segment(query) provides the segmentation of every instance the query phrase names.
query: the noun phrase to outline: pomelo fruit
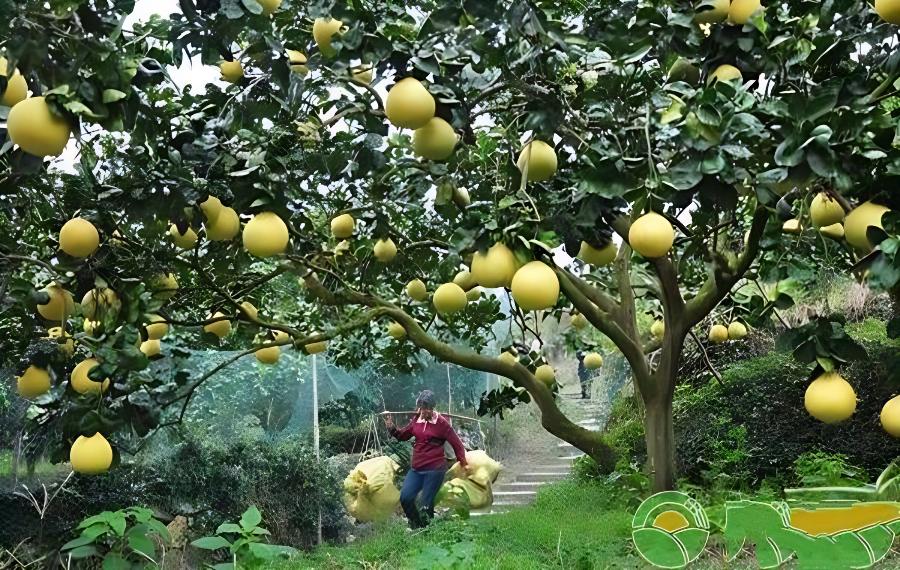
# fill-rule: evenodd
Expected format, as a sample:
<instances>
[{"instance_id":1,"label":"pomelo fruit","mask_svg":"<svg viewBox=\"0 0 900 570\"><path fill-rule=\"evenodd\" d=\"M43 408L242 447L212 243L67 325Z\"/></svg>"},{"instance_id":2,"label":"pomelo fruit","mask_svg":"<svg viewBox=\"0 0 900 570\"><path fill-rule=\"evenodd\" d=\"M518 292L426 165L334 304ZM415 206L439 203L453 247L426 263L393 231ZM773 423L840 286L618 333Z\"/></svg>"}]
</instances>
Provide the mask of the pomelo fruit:
<instances>
[{"instance_id":1,"label":"pomelo fruit","mask_svg":"<svg viewBox=\"0 0 900 570\"><path fill-rule=\"evenodd\" d=\"M602 366L603 360L601 355L595 352L590 352L583 357L583 361L585 368L592 370L600 368Z\"/></svg>"},{"instance_id":2,"label":"pomelo fruit","mask_svg":"<svg viewBox=\"0 0 900 570\"><path fill-rule=\"evenodd\" d=\"M728 326L727 331L727 335L729 339L734 340L739 340L747 336L747 330L746 326L742 323L738 321L732 321Z\"/></svg>"},{"instance_id":3,"label":"pomelo fruit","mask_svg":"<svg viewBox=\"0 0 900 570\"><path fill-rule=\"evenodd\" d=\"M430 160L441 161L447 159L452 155L458 140L457 134L449 123L439 117L432 117L425 125L415 130L413 136L413 150L417 155Z\"/></svg>"},{"instance_id":4,"label":"pomelo fruit","mask_svg":"<svg viewBox=\"0 0 900 570\"><path fill-rule=\"evenodd\" d=\"M158 340L162 339L169 332L169 327L164 318L156 314L147 315L147 323L145 327L149 339Z\"/></svg>"},{"instance_id":5,"label":"pomelo fruit","mask_svg":"<svg viewBox=\"0 0 900 570\"><path fill-rule=\"evenodd\" d=\"M153 297L157 299L167 300L174 296L178 291L179 285L176 278L173 273L161 273L150 279L149 286L150 290L153 291Z\"/></svg>"},{"instance_id":6,"label":"pomelo fruit","mask_svg":"<svg viewBox=\"0 0 900 570\"><path fill-rule=\"evenodd\" d=\"M665 325L663 320L657 320L651 325L650 329L651 335L660 341L664 337L665 329Z\"/></svg>"},{"instance_id":7,"label":"pomelo fruit","mask_svg":"<svg viewBox=\"0 0 900 570\"><path fill-rule=\"evenodd\" d=\"M588 323L587 319L581 313L576 313L571 315L570 321L572 326L576 329L580 330L586 327Z\"/></svg>"},{"instance_id":8,"label":"pomelo fruit","mask_svg":"<svg viewBox=\"0 0 900 570\"><path fill-rule=\"evenodd\" d=\"M70 383L72 388L77 392L81 394L93 393L96 394L104 392L108 389L110 382L108 378L104 379L102 383L92 380L89 376L89 372L100 364L95 358L88 358L79 363L72 371L70 377Z\"/></svg>"},{"instance_id":9,"label":"pomelo fruit","mask_svg":"<svg viewBox=\"0 0 900 570\"><path fill-rule=\"evenodd\" d=\"M839 223L835 223L827 226L821 227L819 230L820 233L825 236L835 240L840 240L844 238L845 234L844 228L843 224Z\"/></svg>"},{"instance_id":10,"label":"pomelo fruit","mask_svg":"<svg viewBox=\"0 0 900 570\"><path fill-rule=\"evenodd\" d=\"M683 81L692 84L697 84L700 79L700 69L690 61L682 57L678 57L669 68L667 75L667 82Z\"/></svg>"},{"instance_id":11,"label":"pomelo fruit","mask_svg":"<svg viewBox=\"0 0 900 570\"><path fill-rule=\"evenodd\" d=\"M360 65L352 68L351 73L352 79L358 83L366 85L371 84L373 77L373 66L369 65Z\"/></svg>"},{"instance_id":12,"label":"pomelo fruit","mask_svg":"<svg viewBox=\"0 0 900 570\"><path fill-rule=\"evenodd\" d=\"M467 207L471 204L471 198L469 193L467 189L463 187L454 186L452 196L452 200L457 207L461 209L465 209Z\"/></svg>"},{"instance_id":13,"label":"pomelo fruit","mask_svg":"<svg viewBox=\"0 0 900 570\"><path fill-rule=\"evenodd\" d=\"M234 239L240 232L240 220L236 211L230 207L223 206L215 221L211 221L206 224L206 235L208 239L215 241L228 241Z\"/></svg>"},{"instance_id":14,"label":"pomelo fruit","mask_svg":"<svg viewBox=\"0 0 900 570\"><path fill-rule=\"evenodd\" d=\"M728 17L730 0L704 0L698 4L694 18L694 22L708 24L722 22Z\"/></svg>"},{"instance_id":15,"label":"pomelo fruit","mask_svg":"<svg viewBox=\"0 0 900 570\"><path fill-rule=\"evenodd\" d=\"M286 49L286 53L289 61L289 66L292 72L301 76L307 75L309 71L307 64L308 58L302 51Z\"/></svg>"},{"instance_id":16,"label":"pomelo fruit","mask_svg":"<svg viewBox=\"0 0 900 570\"><path fill-rule=\"evenodd\" d=\"M452 281L458 285L464 290L468 290L476 285L475 281L472 275L469 271L463 270L458 272L455 276Z\"/></svg>"},{"instance_id":17,"label":"pomelo fruit","mask_svg":"<svg viewBox=\"0 0 900 570\"><path fill-rule=\"evenodd\" d=\"M71 447L69 459L73 470L78 473L85 475L97 475L107 472L113 462L113 451L111 445L101 433L97 433L91 437L79 436Z\"/></svg>"},{"instance_id":18,"label":"pomelo fruit","mask_svg":"<svg viewBox=\"0 0 900 570\"><path fill-rule=\"evenodd\" d=\"M874 0L874 10L883 20L891 24L900 25L900 0Z\"/></svg>"},{"instance_id":19,"label":"pomelo fruit","mask_svg":"<svg viewBox=\"0 0 900 570\"><path fill-rule=\"evenodd\" d=\"M728 340L728 329L724 325L716 324L712 325L708 334L708 340L715 344L719 344L724 342Z\"/></svg>"},{"instance_id":20,"label":"pomelo fruit","mask_svg":"<svg viewBox=\"0 0 900 570\"><path fill-rule=\"evenodd\" d=\"M232 61L224 61L219 65L221 74L221 80L231 83L239 83L244 77L244 70L242 64L237 59Z\"/></svg>"},{"instance_id":21,"label":"pomelo fruit","mask_svg":"<svg viewBox=\"0 0 900 570\"><path fill-rule=\"evenodd\" d=\"M407 333L405 328L400 324L396 322L392 322L388 324L387 329L388 334L394 339L399 340L405 338Z\"/></svg>"},{"instance_id":22,"label":"pomelo fruit","mask_svg":"<svg viewBox=\"0 0 900 570\"><path fill-rule=\"evenodd\" d=\"M272 346L258 349L253 353L258 361L264 364L276 364L280 357L281 351L279 346Z\"/></svg>"},{"instance_id":23,"label":"pomelo fruit","mask_svg":"<svg viewBox=\"0 0 900 570\"><path fill-rule=\"evenodd\" d=\"M650 212L640 217L632 223L628 235L628 241L633 250L646 258L656 258L665 256L671 250L675 237L673 226L664 216L654 212Z\"/></svg>"},{"instance_id":24,"label":"pomelo fruit","mask_svg":"<svg viewBox=\"0 0 900 570\"><path fill-rule=\"evenodd\" d=\"M258 320L258 310L251 302L247 301L243 301L240 305L241 310L239 312L239 316L247 320L253 321Z\"/></svg>"},{"instance_id":25,"label":"pomelo fruit","mask_svg":"<svg viewBox=\"0 0 900 570\"><path fill-rule=\"evenodd\" d=\"M70 315L74 313L75 306L73 298L70 292L54 282L43 289L49 296L49 301L45 304L41 305L37 305L37 311L43 318L49 321L60 322L64 320Z\"/></svg>"},{"instance_id":26,"label":"pomelo fruit","mask_svg":"<svg viewBox=\"0 0 900 570\"><path fill-rule=\"evenodd\" d=\"M272 14L279 8L282 3L282 0L256 0L262 6L263 10L263 15L268 16Z\"/></svg>"},{"instance_id":27,"label":"pomelo fruit","mask_svg":"<svg viewBox=\"0 0 900 570\"><path fill-rule=\"evenodd\" d=\"M21 376L17 376L17 391L20 396L27 399L32 399L49 392L51 385L51 378L48 370L34 365L30 365Z\"/></svg>"},{"instance_id":28,"label":"pomelo fruit","mask_svg":"<svg viewBox=\"0 0 900 570\"><path fill-rule=\"evenodd\" d=\"M16 144L24 151L30 154L41 157L50 156L57 156L62 153L67 144L71 134L71 126L66 119L53 114L44 97L32 97L24 100L15 105L9 112L7 120L7 133L11 141Z\"/></svg>"},{"instance_id":29,"label":"pomelo fruit","mask_svg":"<svg viewBox=\"0 0 900 570\"><path fill-rule=\"evenodd\" d=\"M253 255L258 257L265 258L284 252L288 245L290 236L286 223L274 212L267 211L257 214L245 225L242 236L244 248Z\"/></svg>"},{"instance_id":30,"label":"pomelo fruit","mask_svg":"<svg viewBox=\"0 0 900 570\"><path fill-rule=\"evenodd\" d=\"M140 345L139 349L146 357L151 358L159 355L161 351L161 345L160 340L156 339L149 339L142 342Z\"/></svg>"},{"instance_id":31,"label":"pomelo fruit","mask_svg":"<svg viewBox=\"0 0 900 570\"><path fill-rule=\"evenodd\" d=\"M804 403L807 411L815 418L829 424L839 423L851 417L855 410L857 402L856 395L851 385L835 371L824 373L811 383L805 393Z\"/></svg>"},{"instance_id":32,"label":"pomelo fruit","mask_svg":"<svg viewBox=\"0 0 900 570\"><path fill-rule=\"evenodd\" d=\"M752 15L758 10L765 10L761 5L760 0L731 0L728 12L728 18L730 22L739 25L747 24L750 20Z\"/></svg>"},{"instance_id":33,"label":"pomelo fruit","mask_svg":"<svg viewBox=\"0 0 900 570\"><path fill-rule=\"evenodd\" d=\"M517 263L513 252L504 244L498 242L489 248L486 253L478 252L474 254L471 266L471 273L476 282L483 287L492 288L509 286L517 269Z\"/></svg>"},{"instance_id":34,"label":"pomelo fruit","mask_svg":"<svg viewBox=\"0 0 900 570\"><path fill-rule=\"evenodd\" d=\"M788 234L796 235L802 233L802 227L799 220L795 218L784 221L782 228L782 232Z\"/></svg>"},{"instance_id":35,"label":"pomelo fruit","mask_svg":"<svg viewBox=\"0 0 900 570\"><path fill-rule=\"evenodd\" d=\"M721 81L725 82L737 80L742 83L743 79L741 71L733 65L728 64L724 64L717 67L707 78L707 84L711 84L716 81Z\"/></svg>"},{"instance_id":36,"label":"pomelo fruit","mask_svg":"<svg viewBox=\"0 0 900 570\"><path fill-rule=\"evenodd\" d=\"M466 295L468 302L474 302L480 299L482 294L482 290L480 286L476 286L466 291Z\"/></svg>"},{"instance_id":37,"label":"pomelo fruit","mask_svg":"<svg viewBox=\"0 0 900 570\"><path fill-rule=\"evenodd\" d=\"M406 77L397 82L388 92L385 104L385 112L390 122L397 127L415 129L423 128L434 117L435 109L435 102L433 97L419 81L411 77Z\"/></svg>"},{"instance_id":38,"label":"pomelo fruit","mask_svg":"<svg viewBox=\"0 0 900 570\"><path fill-rule=\"evenodd\" d=\"M353 236L355 229L355 220L351 214L347 213L335 217L330 221L331 232L334 237L338 239L346 239Z\"/></svg>"},{"instance_id":39,"label":"pomelo fruit","mask_svg":"<svg viewBox=\"0 0 900 570\"><path fill-rule=\"evenodd\" d=\"M86 318L83 320L82 329L83 331L90 336L96 336L102 332L102 323L98 321L94 321Z\"/></svg>"},{"instance_id":40,"label":"pomelo fruit","mask_svg":"<svg viewBox=\"0 0 900 570\"><path fill-rule=\"evenodd\" d=\"M546 386L551 387L555 381L555 371L549 364L545 364L538 367L535 371L534 375L536 379L545 384Z\"/></svg>"},{"instance_id":41,"label":"pomelo fruit","mask_svg":"<svg viewBox=\"0 0 900 570\"><path fill-rule=\"evenodd\" d=\"M311 355L316 354L323 352L327 349L327 341L320 341L316 342L310 343L304 346L304 349L306 353Z\"/></svg>"},{"instance_id":42,"label":"pomelo fruit","mask_svg":"<svg viewBox=\"0 0 900 570\"><path fill-rule=\"evenodd\" d=\"M221 339L230 334L232 328L230 321L226 319L205 325L203 327L204 332L213 334ZM213 319L227 316L218 311L211 315Z\"/></svg>"},{"instance_id":43,"label":"pomelo fruit","mask_svg":"<svg viewBox=\"0 0 900 570\"><path fill-rule=\"evenodd\" d=\"M527 176L529 182L536 182L549 180L555 174L558 165L557 156L553 147L547 143L543 141L535 139L523 147L517 161L517 168L524 174L527 162L528 171Z\"/></svg>"},{"instance_id":44,"label":"pomelo fruit","mask_svg":"<svg viewBox=\"0 0 900 570\"><path fill-rule=\"evenodd\" d=\"M197 241L197 234L192 228L188 227L185 233L180 233L176 224L172 224L169 230L169 234L177 247L186 250L193 249Z\"/></svg>"},{"instance_id":45,"label":"pomelo fruit","mask_svg":"<svg viewBox=\"0 0 900 570\"><path fill-rule=\"evenodd\" d=\"M869 241L866 233L869 226L876 226L883 229L881 221L882 215L890 210L886 207L869 202L865 202L854 209L847 215L844 221L845 238L848 243L859 250L866 251L870 251L873 246Z\"/></svg>"},{"instance_id":46,"label":"pomelo fruit","mask_svg":"<svg viewBox=\"0 0 900 570\"><path fill-rule=\"evenodd\" d=\"M392 239L389 237L380 239L377 241L373 248L373 254L378 261L382 263L389 263L393 261L397 254L397 248Z\"/></svg>"},{"instance_id":47,"label":"pomelo fruit","mask_svg":"<svg viewBox=\"0 0 900 570\"><path fill-rule=\"evenodd\" d=\"M70 358L74 354L75 346L73 338L60 327L58 326L49 328L47 338L56 342L57 343L59 352ZM64 342L59 342L60 339L65 339Z\"/></svg>"},{"instance_id":48,"label":"pomelo fruit","mask_svg":"<svg viewBox=\"0 0 900 570\"><path fill-rule=\"evenodd\" d=\"M516 272L512 280L511 287L512 295L519 307L524 310L536 310L549 309L555 306L559 297L559 282L554 270L544 263L539 261L533 261L526 264Z\"/></svg>"},{"instance_id":49,"label":"pomelo fruit","mask_svg":"<svg viewBox=\"0 0 900 570\"><path fill-rule=\"evenodd\" d=\"M442 315L452 314L460 311L465 308L468 300L465 293L461 287L454 283L445 283L438 287L433 296L432 302L437 312Z\"/></svg>"},{"instance_id":50,"label":"pomelo fruit","mask_svg":"<svg viewBox=\"0 0 900 570\"><path fill-rule=\"evenodd\" d=\"M429 297L425 283L419 279L414 279L407 284L406 289L407 295L415 301L425 301Z\"/></svg>"},{"instance_id":51,"label":"pomelo fruit","mask_svg":"<svg viewBox=\"0 0 900 570\"><path fill-rule=\"evenodd\" d=\"M583 240L577 257L586 263L597 266L605 266L613 262L617 254L617 246L612 242L601 248L596 248Z\"/></svg>"},{"instance_id":52,"label":"pomelo fruit","mask_svg":"<svg viewBox=\"0 0 900 570\"><path fill-rule=\"evenodd\" d=\"M213 195L209 195L206 200L200 203L199 206L205 217L208 223L215 223L224 207L220 199Z\"/></svg>"},{"instance_id":53,"label":"pomelo fruit","mask_svg":"<svg viewBox=\"0 0 900 570\"><path fill-rule=\"evenodd\" d=\"M510 351L503 351L497 358L506 364L513 365L518 363L518 356Z\"/></svg>"},{"instance_id":54,"label":"pomelo fruit","mask_svg":"<svg viewBox=\"0 0 900 570\"><path fill-rule=\"evenodd\" d=\"M121 308L121 302L114 290L107 288L97 288L89 290L83 297L81 301L82 314L86 319L94 321L105 321L107 317L115 317Z\"/></svg>"},{"instance_id":55,"label":"pomelo fruit","mask_svg":"<svg viewBox=\"0 0 900 570\"><path fill-rule=\"evenodd\" d=\"M23 75L16 69L9 73L8 65L8 61L5 57L0 57L0 75L7 76L7 82L6 87L0 98L0 104L9 107L13 107L18 103L26 99L28 92L28 88L27 83Z\"/></svg>"},{"instance_id":56,"label":"pomelo fruit","mask_svg":"<svg viewBox=\"0 0 900 570\"><path fill-rule=\"evenodd\" d=\"M819 228L842 222L845 216L844 210L840 203L824 192L820 192L811 201L809 213L811 222L814 227Z\"/></svg>"},{"instance_id":57,"label":"pomelo fruit","mask_svg":"<svg viewBox=\"0 0 900 570\"><path fill-rule=\"evenodd\" d=\"M884 405L880 414L880 421L884 430L892 436L896 438L900 438L900 396L896 396L890 400Z\"/></svg>"},{"instance_id":58,"label":"pomelo fruit","mask_svg":"<svg viewBox=\"0 0 900 570\"><path fill-rule=\"evenodd\" d=\"M329 18L316 18L313 24L312 31L314 40L323 56L330 57L334 55L336 51L331 44L333 36L338 33L343 25L341 20Z\"/></svg>"},{"instance_id":59,"label":"pomelo fruit","mask_svg":"<svg viewBox=\"0 0 900 570\"><path fill-rule=\"evenodd\" d=\"M93 254L99 246L99 234L95 226L89 221L79 217L68 220L62 227L59 234L59 239L60 249L72 257L83 258L87 257Z\"/></svg>"}]
</instances>

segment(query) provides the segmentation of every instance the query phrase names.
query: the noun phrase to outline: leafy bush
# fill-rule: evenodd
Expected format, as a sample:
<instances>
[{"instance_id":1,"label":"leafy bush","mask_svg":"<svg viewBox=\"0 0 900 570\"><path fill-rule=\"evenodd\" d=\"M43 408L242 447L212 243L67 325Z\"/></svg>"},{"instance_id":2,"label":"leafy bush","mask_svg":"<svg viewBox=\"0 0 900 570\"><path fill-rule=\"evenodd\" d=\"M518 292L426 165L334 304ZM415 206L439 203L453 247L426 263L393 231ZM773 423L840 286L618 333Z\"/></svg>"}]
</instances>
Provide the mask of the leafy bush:
<instances>
[{"instance_id":1,"label":"leafy bush","mask_svg":"<svg viewBox=\"0 0 900 570\"><path fill-rule=\"evenodd\" d=\"M351 428L345 427L341 425L332 425L326 424L320 426L320 444L321 448L330 454L349 453L359 453L362 449L365 443L369 430L369 426L363 425Z\"/></svg>"},{"instance_id":2,"label":"leafy bush","mask_svg":"<svg viewBox=\"0 0 900 570\"><path fill-rule=\"evenodd\" d=\"M865 483L868 478L862 470L850 464L846 455L816 451L812 451L803 454L794 461L794 477L805 487L840 486L852 486Z\"/></svg>"},{"instance_id":3,"label":"leafy bush","mask_svg":"<svg viewBox=\"0 0 900 570\"><path fill-rule=\"evenodd\" d=\"M214 536L209 536L198 539L190 543L195 547L206 550L215 551L227 549L229 559L233 561L213 565L214 570L233 570L240 568L256 567L269 561L296 553L296 549L286 546L269 544L265 541L265 537L270 535L269 531L261 526L262 520L261 512L254 506L250 506L241 516L237 523L231 523L227 522L219 525Z\"/></svg>"},{"instance_id":4,"label":"leafy bush","mask_svg":"<svg viewBox=\"0 0 900 570\"><path fill-rule=\"evenodd\" d=\"M157 567L160 558L157 552L157 542L166 545L169 541L169 534L165 525L154 517L152 510L141 507L132 507L117 511L105 511L87 518L76 527L81 531L79 536L60 547L62 557L77 560L95 558L102 559L103 570L126 570L132 568Z\"/></svg>"},{"instance_id":5,"label":"leafy bush","mask_svg":"<svg viewBox=\"0 0 900 570\"><path fill-rule=\"evenodd\" d=\"M643 463L646 459L646 449L644 434L643 418L634 398L630 396L623 396L616 399L611 409L605 436L605 440L614 450L618 458L617 470L629 469L634 462Z\"/></svg>"}]
</instances>

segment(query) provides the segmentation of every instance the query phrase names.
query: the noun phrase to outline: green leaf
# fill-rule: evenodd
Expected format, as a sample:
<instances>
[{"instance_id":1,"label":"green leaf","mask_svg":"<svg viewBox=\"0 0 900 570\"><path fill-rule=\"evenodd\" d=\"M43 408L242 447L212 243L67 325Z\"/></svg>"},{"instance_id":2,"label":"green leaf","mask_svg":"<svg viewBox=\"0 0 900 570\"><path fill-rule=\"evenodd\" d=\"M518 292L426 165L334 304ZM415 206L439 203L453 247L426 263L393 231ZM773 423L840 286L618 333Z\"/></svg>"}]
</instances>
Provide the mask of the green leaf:
<instances>
[{"instance_id":1,"label":"green leaf","mask_svg":"<svg viewBox=\"0 0 900 570\"><path fill-rule=\"evenodd\" d=\"M251 553L261 559L268 560L280 556L288 556L296 552L296 550L288 546L274 545L259 543L251 543L248 547Z\"/></svg>"},{"instance_id":2,"label":"green leaf","mask_svg":"<svg viewBox=\"0 0 900 570\"><path fill-rule=\"evenodd\" d=\"M59 550L68 550L93 543L96 537L86 536L82 535L64 544Z\"/></svg>"},{"instance_id":3,"label":"green leaf","mask_svg":"<svg viewBox=\"0 0 900 570\"><path fill-rule=\"evenodd\" d=\"M102 570L130 570L131 564L125 559L119 555L114 553L109 553L105 555L102 566Z\"/></svg>"},{"instance_id":4,"label":"green leaf","mask_svg":"<svg viewBox=\"0 0 900 570\"><path fill-rule=\"evenodd\" d=\"M155 543L145 535L136 535L128 536L128 545L134 550L140 552L150 558L155 556Z\"/></svg>"},{"instance_id":5,"label":"green leaf","mask_svg":"<svg viewBox=\"0 0 900 570\"><path fill-rule=\"evenodd\" d=\"M73 549L66 554L74 559L81 559L90 557L98 554L98 551L96 547L92 545L84 545Z\"/></svg>"},{"instance_id":6,"label":"green leaf","mask_svg":"<svg viewBox=\"0 0 900 570\"><path fill-rule=\"evenodd\" d=\"M834 371L835 367L834 361L829 358L823 357L816 357L816 360L821 367L822 367L824 371L829 372Z\"/></svg>"},{"instance_id":7,"label":"green leaf","mask_svg":"<svg viewBox=\"0 0 900 570\"><path fill-rule=\"evenodd\" d=\"M231 543L223 537L217 536L212 536L210 537L204 537L196 540L191 543L194 546L201 549L210 550L217 550L223 548L231 548Z\"/></svg>"},{"instance_id":8,"label":"green leaf","mask_svg":"<svg viewBox=\"0 0 900 570\"><path fill-rule=\"evenodd\" d=\"M245 530L249 530L259 525L262 520L262 516L256 506L251 506L245 511L241 517L240 522L241 527Z\"/></svg>"},{"instance_id":9,"label":"green leaf","mask_svg":"<svg viewBox=\"0 0 900 570\"><path fill-rule=\"evenodd\" d=\"M112 103L123 99L127 97L127 94L121 91L114 89L107 89L103 91L102 98L102 102L105 104Z\"/></svg>"},{"instance_id":10,"label":"green leaf","mask_svg":"<svg viewBox=\"0 0 900 570\"><path fill-rule=\"evenodd\" d=\"M241 527L234 523L222 523L216 530L216 534L231 533L241 533Z\"/></svg>"}]
</instances>

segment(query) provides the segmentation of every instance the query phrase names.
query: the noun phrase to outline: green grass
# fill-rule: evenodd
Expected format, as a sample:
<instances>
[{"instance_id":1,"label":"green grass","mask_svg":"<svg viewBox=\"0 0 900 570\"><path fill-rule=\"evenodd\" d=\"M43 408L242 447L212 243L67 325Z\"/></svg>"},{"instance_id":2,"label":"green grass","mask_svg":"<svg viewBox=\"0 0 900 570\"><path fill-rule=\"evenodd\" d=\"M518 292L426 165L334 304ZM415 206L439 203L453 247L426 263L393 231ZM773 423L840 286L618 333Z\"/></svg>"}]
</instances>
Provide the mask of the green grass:
<instances>
[{"instance_id":1,"label":"green grass","mask_svg":"<svg viewBox=\"0 0 900 570\"><path fill-rule=\"evenodd\" d=\"M424 531L410 534L401 522L389 523L377 529L372 536L346 546L327 546L274 567L280 570L309 569L377 568L410 569L426 567L440 568L493 569L522 570L552 568L646 568L634 549L630 539L632 514L627 510L627 497L608 486L588 485L565 482L544 488L534 505L501 516L473 518L467 521L457 520L437 521ZM443 567L439 560L448 560Z\"/></svg>"}]
</instances>

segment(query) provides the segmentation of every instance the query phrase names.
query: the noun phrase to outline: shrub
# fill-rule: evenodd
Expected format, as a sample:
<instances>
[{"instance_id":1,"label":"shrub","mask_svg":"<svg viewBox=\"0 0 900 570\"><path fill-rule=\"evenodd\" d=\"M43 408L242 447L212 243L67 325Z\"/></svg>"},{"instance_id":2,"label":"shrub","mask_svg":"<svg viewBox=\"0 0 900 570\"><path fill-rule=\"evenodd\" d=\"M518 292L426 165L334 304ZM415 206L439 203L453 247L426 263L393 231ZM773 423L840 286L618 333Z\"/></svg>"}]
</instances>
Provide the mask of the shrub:
<instances>
[{"instance_id":1,"label":"shrub","mask_svg":"<svg viewBox=\"0 0 900 570\"><path fill-rule=\"evenodd\" d=\"M863 470L850 464L846 455L829 453L818 451L811 451L803 454L795 460L794 465L795 479L801 483L803 487L840 486L853 486L865 483L868 478Z\"/></svg>"},{"instance_id":2,"label":"shrub","mask_svg":"<svg viewBox=\"0 0 900 570\"><path fill-rule=\"evenodd\" d=\"M644 430L642 414L632 396L620 396L613 404L607 424L605 440L614 450L618 458L617 469L629 469L633 463L643 463L646 459L646 446L644 438Z\"/></svg>"},{"instance_id":3,"label":"shrub","mask_svg":"<svg viewBox=\"0 0 900 570\"><path fill-rule=\"evenodd\" d=\"M345 427L341 425L333 425L327 424L320 426L320 447L329 454L352 453L358 453L362 450L369 432L369 425L361 425L351 428Z\"/></svg>"}]
</instances>

